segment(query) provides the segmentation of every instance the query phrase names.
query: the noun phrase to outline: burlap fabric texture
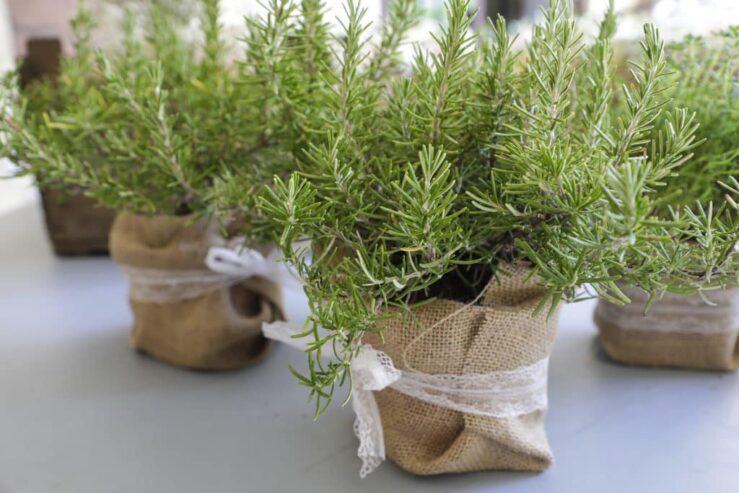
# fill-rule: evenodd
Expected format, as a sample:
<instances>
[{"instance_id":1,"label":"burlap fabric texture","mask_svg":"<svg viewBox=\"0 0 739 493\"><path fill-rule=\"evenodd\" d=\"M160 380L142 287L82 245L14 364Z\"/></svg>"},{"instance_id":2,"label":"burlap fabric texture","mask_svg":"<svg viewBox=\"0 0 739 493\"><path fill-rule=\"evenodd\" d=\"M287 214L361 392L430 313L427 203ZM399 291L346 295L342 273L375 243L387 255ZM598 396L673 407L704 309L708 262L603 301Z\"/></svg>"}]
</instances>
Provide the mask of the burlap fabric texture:
<instances>
[{"instance_id":1,"label":"burlap fabric texture","mask_svg":"<svg viewBox=\"0 0 739 493\"><path fill-rule=\"evenodd\" d=\"M54 190L42 190L41 194L45 220L50 241L56 254L63 256L108 254L108 236L116 213L112 210L97 206L94 200L79 194L66 197L61 192Z\"/></svg>"},{"instance_id":2,"label":"burlap fabric texture","mask_svg":"<svg viewBox=\"0 0 739 493\"><path fill-rule=\"evenodd\" d=\"M229 286L215 286L204 294L173 302L145 302L131 295L129 299L134 318L134 326L129 339L132 347L173 365L202 370L224 370L240 368L258 361L268 349L269 343L261 334L261 323L284 319L280 286L263 278L251 278ZM201 221L193 223L190 217L155 216L149 217L124 213L117 216L110 235L110 248L113 259L126 269L137 268L171 271L176 274L185 271L207 271L204 261L210 247L223 245L225 241L219 234L216 225Z\"/></svg>"},{"instance_id":3,"label":"burlap fabric texture","mask_svg":"<svg viewBox=\"0 0 739 493\"><path fill-rule=\"evenodd\" d=\"M525 267L507 267L511 275L492 280L479 304L466 306L462 303L446 300L437 300L387 322L382 343L377 335L366 335L364 341L391 357L396 367L433 374L480 374L513 370L536 363L549 356L556 336L557 315L547 318L545 312L533 319L532 312L546 291L533 280L524 280L529 272ZM553 459L544 428L545 410L538 410L525 415L504 419L463 413L422 401L387 388L375 394L381 417L387 456L405 470L421 475L492 470L540 471L550 466Z\"/></svg>"},{"instance_id":4,"label":"burlap fabric texture","mask_svg":"<svg viewBox=\"0 0 739 493\"><path fill-rule=\"evenodd\" d=\"M698 295L667 294L651 306L644 316L644 306L648 296L637 288L621 288L631 300L631 304L621 306L599 301L595 314L595 321L599 329L599 342L609 357L616 361L630 365L726 371L734 371L739 365L739 288L717 291L708 291L703 294L716 305L710 306Z\"/></svg>"}]
</instances>

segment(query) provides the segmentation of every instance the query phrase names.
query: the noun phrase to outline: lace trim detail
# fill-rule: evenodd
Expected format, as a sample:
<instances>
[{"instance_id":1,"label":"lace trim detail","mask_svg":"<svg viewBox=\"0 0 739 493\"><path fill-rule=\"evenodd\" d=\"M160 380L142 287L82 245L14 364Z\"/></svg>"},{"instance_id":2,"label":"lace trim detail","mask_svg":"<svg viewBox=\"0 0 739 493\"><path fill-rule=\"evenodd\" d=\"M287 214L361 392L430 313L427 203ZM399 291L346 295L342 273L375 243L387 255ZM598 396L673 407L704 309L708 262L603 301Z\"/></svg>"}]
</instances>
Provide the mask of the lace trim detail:
<instances>
[{"instance_id":1,"label":"lace trim detail","mask_svg":"<svg viewBox=\"0 0 739 493\"><path fill-rule=\"evenodd\" d=\"M403 377L389 387L395 390L423 401L465 413L488 417L507 418L527 414L547 407L547 379L549 358L547 357L531 365L508 371L493 372L486 374L466 374L462 375L440 374L433 375L415 372L403 372Z\"/></svg>"},{"instance_id":2,"label":"lace trim detail","mask_svg":"<svg viewBox=\"0 0 739 493\"><path fill-rule=\"evenodd\" d=\"M133 300L141 302L162 304L171 303L197 298L217 289L227 287L237 283L242 279L238 277L222 274L208 270L189 270L185 271L139 268L128 266L122 266L129 284L129 297Z\"/></svg>"},{"instance_id":3,"label":"lace trim detail","mask_svg":"<svg viewBox=\"0 0 739 493\"><path fill-rule=\"evenodd\" d=\"M739 305L730 301L717 306L711 306L702 301L696 303L693 297L687 297L680 305L676 299L656 301L645 316L643 312L643 304L636 301L624 306L620 306L601 301L596 308L596 316L609 323L623 330L668 333L697 334L710 335L731 333L739 329Z\"/></svg>"},{"instance_id":4,"label":"lace trim detail","mask_svg":"<svg viewBox=\"0 0 739 493\"><path fill-rule=\"evenodd\" d=\"M385 450L384 437L379 410L373 394L369 391L354 391L352 398L352 405L355 415L353 430L359 441L357 455L362 463L359 474L360 478L364 478L380 466L385 459Z\"/></svg>"},{"instance_id":5,"label":"lace trim detail","mask_svg":"<svg viewBox=\"0 0 739 493\"><path fill-rule=\"evenodd\" d=\"M229 242L227 246L211 246L204 261L208 269L188 270L170 270L122 266L129 284L129 295L131 299L140 302L166 304L197 298L217 289L226 288L250 278L261 277L282 285L295 280L296 276L281 262L279 252L275 250L266 257L256 250L239 247L243 240L238 238Z\"/></svg>"}]
</instances>

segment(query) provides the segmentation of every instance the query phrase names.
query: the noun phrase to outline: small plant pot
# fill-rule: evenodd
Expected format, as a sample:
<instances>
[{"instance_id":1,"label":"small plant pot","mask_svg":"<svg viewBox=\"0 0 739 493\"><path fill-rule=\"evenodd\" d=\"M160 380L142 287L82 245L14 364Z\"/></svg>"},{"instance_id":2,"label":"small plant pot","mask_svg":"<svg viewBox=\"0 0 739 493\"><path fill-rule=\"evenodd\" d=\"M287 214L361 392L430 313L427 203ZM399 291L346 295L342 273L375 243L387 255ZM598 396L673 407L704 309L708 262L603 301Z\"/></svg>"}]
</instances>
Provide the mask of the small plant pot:
<instances>
[{"instance_id":1,"label":"small plant pot","mask_svg":"<svg viewBox=\"0 0 739 493\"><path fill-rule=\"evenodd\" d=\"M548 360L556 335L557 314L547 319L546 312L534 318L532 313L546 291L533 281L525 281L528 271L523 268L514 268L511 276L491 281L481 301L473 306L454 301L439 300L423 305L387 322L383 340L371 333L363 339L375 348L388 354L398 369L437 375L504 375L500 386L513 390L530 384L514 377L537 365L544 369L537 383L541 389L542 405L532 411L497 417L459 411L405 394L391 388L374 393L381 417L386 455L405 470L418 475L428 475L490 470L539 471L546 469L553 461L544 426L546 407L546 375ZM512 401L508 405L515 409L517 403Z\"/></svg>"},{"instance_id":2,"label":"small plant pot","mask_svg":"<svg viewBox=\"0 0 739 493\"><path fill-rule=\"evenodd\" d=\"M129 298L134 320L130 341L132 347L157 359L176 366L207 371L238 369L259 361L268 350L269 342L262 336L261 323L283 319L281 287L273 282L257 277L233 283L212 282L212 274L204 264L209 247L225 245L225 241L214 224L202 221L194 222L191 217L155 216L149 217L124 213L117 216L111 232L111 256L123 267L129 281Z\"/></svg>"},{"instance_id":3,"label":"small plant pot","mask_svg":"<svg viewBox=\"0 0 739 493\"><path fill-rule=\"evenodd\" d=\"M647 295L638 289L628 288L623 290L633 301L630 305L618 306L599 300L595 313L595 321L599 329L599 341L604 350L611 359L624 364L654 367L668 367L705 370L734 371L739 365L739 288L706 292L704 296L716 306L709 305L698 295L685 295L667 294L661 299L654 302L645 316L644 311Z\"/></svg>"},{"instance_id":4,"label":"small plant pot","mask_svg":"<svg viewBox=\"0 0 739 493\"><path fill-rule=\"evenodd\" d=\"M59 191L53 190L42 190L41 194L45 220L49 238L55 253L61 256L96 255L104 255L108 253L108 243L109 233L116 213L109 209L97 206L94 200L79 194L68 196Z\"/></svg>"}]
</instances>

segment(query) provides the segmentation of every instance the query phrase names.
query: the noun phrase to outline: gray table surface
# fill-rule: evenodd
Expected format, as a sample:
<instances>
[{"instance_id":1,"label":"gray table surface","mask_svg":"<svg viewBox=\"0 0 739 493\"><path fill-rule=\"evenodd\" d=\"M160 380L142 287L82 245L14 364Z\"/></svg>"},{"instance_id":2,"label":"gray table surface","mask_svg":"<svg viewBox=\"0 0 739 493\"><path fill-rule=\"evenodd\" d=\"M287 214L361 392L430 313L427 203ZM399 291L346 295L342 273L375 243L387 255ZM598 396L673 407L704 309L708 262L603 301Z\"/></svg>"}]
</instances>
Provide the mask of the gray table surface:
<instances>
[{"instance_id":1,"label":"gray table surface","mask_svg":"<svg viewBox=\"0 0 739 493\"><path fill-rule=\"evenodd\" d=\"M359 480L351 409L336 406L315 422L304 391L286 370L288 363L301 365L304 357L287 347L277 347L264 363L240 372L206 374L180 370L139 355L127 348L130 319L123 275L108 258L55 259L47 244L37 204L32 205L0 216L0 493L101 493L388 492L662 492L739 492L739 379L737 375L629 368L607 362L596 347L591 302L564 307L559 336L551 361L547 428L557 462L543 474L493 472L428 478L415 478L387 462L367 479ZM305 316L304 300L294 294L288 296L291 317Z\"/></svg>"}]
</instances>

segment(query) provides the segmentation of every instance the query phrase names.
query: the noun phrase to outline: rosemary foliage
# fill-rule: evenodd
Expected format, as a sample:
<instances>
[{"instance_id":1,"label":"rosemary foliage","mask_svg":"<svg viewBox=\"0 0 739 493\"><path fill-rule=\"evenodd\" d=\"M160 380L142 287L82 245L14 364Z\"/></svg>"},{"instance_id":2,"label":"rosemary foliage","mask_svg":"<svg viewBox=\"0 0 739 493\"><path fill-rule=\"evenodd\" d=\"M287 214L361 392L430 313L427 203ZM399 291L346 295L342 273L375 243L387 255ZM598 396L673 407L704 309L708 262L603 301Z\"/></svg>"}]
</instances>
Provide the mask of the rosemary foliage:
<instances>
[{"instance_id":1,"label":"rosemary foliage","mask_svg":"<svg viewBox=\"0 0 739 493\"><path fill-rule=\"evenodd\" d=\"M737 206L739 170L739 44L739 27L735 26L708 38L690 36L668 48L668 59L674 84L669 96L667 108L685 107L696 115L698 145L694 148L694 155L681 166L679 172L666 178L666 185L659 192L659 202L662 215L672 219L681 226L680 233L674 239L672 256L682 260L670 274L672 278L670 290L680 292L690 292L700 288L717 288L739 285L739 210Z\"/></svg>"},{"instance_id":2,"label":"rosemary foliage","mask_svg":"<svg viewBox=\"0 0 739 493\"><path fill-rule=\"evenodd\" d=\"M340 69L320 91L323 110L314 119L302 167L286 180L278 177L259 199L262 211L282 232L279 242L285 256L303 275L311 311L303 336L310 339L307 372L293 370L300 382L309 388L319 414L327 408L337 388L351 380L350 364L365 332L382 332L385 319L439 297L472 303L492 276L505 275L504 264L511 262L527 262L548 292L539 309L555 310L560 301L577 301L593 295L579 289L587 283L597 295L617 303L629 302L616 283L622 281L654 291L666 289L665 274L681 267L673 245L686 223L656 215L658 194L669 177L691 157L697 124L692 113L682 108L665 109L671 83L663 42L654 26L645 25L641 60L633 66L635 82L621 87L624 109L617 115L611 110L616 84L610 41L615 21L611 4L595 43L587 47L565 1L552 0L525 53L516 53L502 17L491 23L491 38L478 40L470 32L469 0L447 0L447 24L435 37L436 49L428 53L417 48L410 75L398 77L390 86L375 83L364 53L366 26L356 2L347 2L348 19L335 60ZM312 262L307 261L302 240L310 240L313 250Z\"/></svg>"},{"instance_id":3,"label":"rosemary foliage","mask_svg":"<svg viewBox=\"0 0 739 493\"><path fill-rule=\"evenodd\" d=\"M368 134L370 128L380 125L373 117L373 110L383 89L391 84L394 76L403 71L400 48L406 34L418 21L416 0L394 0L390 2L388 20L371 36L369 23L363 23L367 11L356 1L348 2L345 8L345 20L339 19L342 35L331 32L325 0L270 0L265 3L266 15L248 18L244 58L239 61L246 104L253 109L248 133L255 136L259 151L255 157L272 163L273 173L285 178L288 170L298 169L314 173L312 156L304 151L315 141L332 132ZM215 181L207 200L216 217L227 218L245 210L251 210L247 233L269 239L282 233L282 225L261 213L254 205L255 193L253 173L248 170L232 169ZM335 118L342 118L346 126L342 128L332 126ZM351 108L352 113L341 113Z\"/></svg>"},{"instance_id":4,"label":"rosemary foliage","mask_svg":"<svg viewBox=\"0 0 739 493\"><path fill-rule=\"evenodd\" d=\"M82 6L74 22L77 49L75 55L64 59L59 84L44 83L18 94L13 77L6 79L1 89L4 101L0 133L6 135L1 153L21 165L21 174L32 174L40 184L79 190L110 208L144 214L169 214L222 215L215 197L219 183L232 175L241 178L240 185L250 198L271 178L293 168L290 156L285 156L282 147L264 136L282 131L277 121L263 119L263 101L270 88L255 71L244 67L258 64L253 50L244 55L243 65L232 61L233 49L219 21L221 3L217 0L198 0L198 9L189 15L200 15L199 34L188 33L180 6L175 9L167 2L151 2L127 11L123 24L124 39L119 49L108 54L90 49L89 39L94 23ZM253 207L246 203L238 216L248 222Z\"/></svg>"},{"instance_id":5,"label":"rosemary foliage","mask_svg":"<svg viewBox=\"0 0 739 493\"><path fill-rule=\"evenodd\" d=\"M33 174L40 185L49 188L67 189L62 181L69 173L69 156L75 156L84 161L96 161L99 157L98 150L89 137L98 130L106 115L102 107L102 97L90 75L95 64L95 56L89 42L95 25L88 11L81 7L72 22L75 55L61 59L60 75L56 79L50 76L33 81L20 91L18 71L6 73L0 84L0 156L20 165L22 174ZM70 122L85 122L79 128Z\"/></svg>"}]
</instances>

